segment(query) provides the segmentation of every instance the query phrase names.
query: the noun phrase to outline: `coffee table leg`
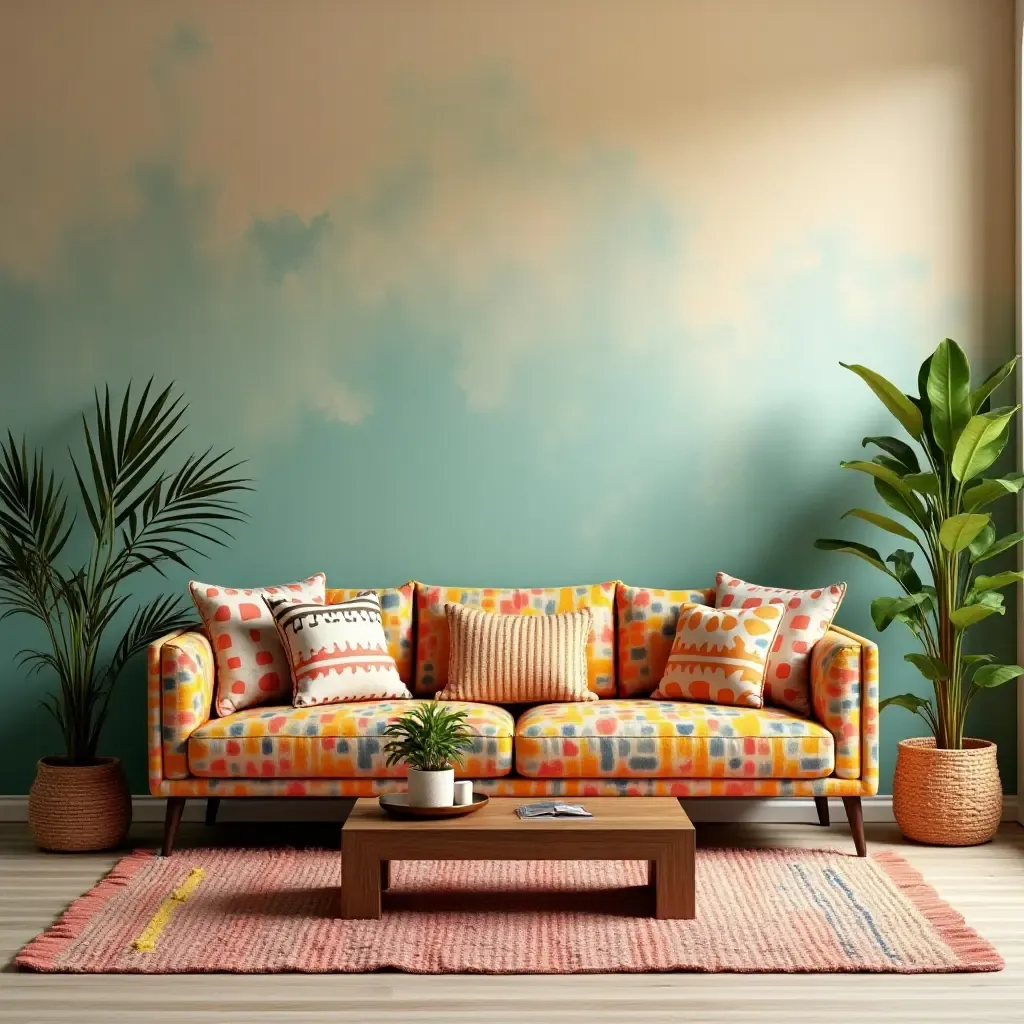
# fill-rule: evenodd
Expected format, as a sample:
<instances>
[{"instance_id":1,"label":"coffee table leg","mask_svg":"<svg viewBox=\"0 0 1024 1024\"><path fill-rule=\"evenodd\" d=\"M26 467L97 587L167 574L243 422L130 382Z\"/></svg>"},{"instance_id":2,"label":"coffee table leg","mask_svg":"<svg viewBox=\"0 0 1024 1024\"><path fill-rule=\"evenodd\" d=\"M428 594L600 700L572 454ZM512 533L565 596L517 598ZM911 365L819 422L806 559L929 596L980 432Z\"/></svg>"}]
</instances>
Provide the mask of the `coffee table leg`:
<instances>
[{"instance_id":1,"label":"coffee table leg","mask_svg":"<svg viewBox=\"0 0 1024 1024\"><path fill-rule=\"evenodd\" d=\"M381 900L382 866L383 862L362 844L347 841L343 832L342 860L341 917L345 919L379 919L381 915Z\"/></svg>"},{"instance_id":2,"label":"coffee table leg","mask_svg":"<svg viewBox=\"0 0 1024 1024\"><path fill-rule=\"evenodd\" d=\"M380 887L383 892L389 888L390 888L390 861L382 860L380 863Z\"/></svg>"},{"instance_id":3,"label":"coffee table leg","mask_svg":"<svg viewBox=\"0 0 1024 1024\"><path fill-rule=\"evenodd\" d=\"M693 919L695 915L695 834L691 831L680 833L669 841L657 859L652 871L655 893L656 919Z\"/></svg>"}]
</instances>

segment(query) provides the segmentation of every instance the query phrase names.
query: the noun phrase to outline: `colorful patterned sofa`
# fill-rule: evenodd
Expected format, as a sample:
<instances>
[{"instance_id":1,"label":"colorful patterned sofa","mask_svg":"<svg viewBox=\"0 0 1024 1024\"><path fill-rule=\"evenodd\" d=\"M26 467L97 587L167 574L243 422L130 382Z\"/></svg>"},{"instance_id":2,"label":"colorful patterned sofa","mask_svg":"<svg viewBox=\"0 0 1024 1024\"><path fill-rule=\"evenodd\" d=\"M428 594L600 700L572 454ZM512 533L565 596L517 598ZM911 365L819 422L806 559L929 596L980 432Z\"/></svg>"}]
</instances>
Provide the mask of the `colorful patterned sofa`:
<instances>
[{"instance_id":1,"label":"colorful patterned sofa","mask_svg":"<svg viewBox=\"0 0 1024 1024\"><path fill-rule=\"evenodd\" d=\"M475 742L460 774L488 794L521 797L559 796L814 797L821 824L828 824L828 797L843 798L859 855L865 854L860 797L877 793L877 646L835 626L811 650L810 682L812 713L802 716L776 706L756 709L648 699L662 675L675 632L681 603L714 604L714 590L651 590L611 582L592 586L512 590L427 587L416 583L380 592L389 647L400 673L418 699L429 699L446 681L448 636L443 604L454 601L504 613L549 614L588 606L594 623L588 651L589 685L602 698L596 702L512 708L464 703ZM210 641L203 632L183 632L161 638L149 650L149 773L151 794L167 798L164 849L169 854L186 798L206 798L208 822L214 820L220 797L365 797L404 788L402 767L386 767L381 732L408 708L410 701L382 701L303 708L261 706L213 718L214 659ZM355 590L327 590L327 603L351 597Z\"/></svg>"}]
</instances>

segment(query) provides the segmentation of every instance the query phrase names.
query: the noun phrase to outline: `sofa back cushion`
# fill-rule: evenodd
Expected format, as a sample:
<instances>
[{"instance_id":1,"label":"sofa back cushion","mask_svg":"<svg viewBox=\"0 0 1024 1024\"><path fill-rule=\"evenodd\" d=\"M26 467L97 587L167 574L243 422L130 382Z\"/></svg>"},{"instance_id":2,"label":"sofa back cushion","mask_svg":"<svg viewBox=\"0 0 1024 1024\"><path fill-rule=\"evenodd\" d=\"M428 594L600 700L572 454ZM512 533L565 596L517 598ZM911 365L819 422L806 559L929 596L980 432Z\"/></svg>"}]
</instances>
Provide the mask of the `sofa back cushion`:
<instances>
[{"instance_id":1,"label":"sofa back cushion","mask_svg":"<svg viewBox=\"0 0 1024 1024\"><path fill-rule=\"evenodd\" d=\"M413 603L414 583L410 581L401 587L375 590L380 600L383 625L389 654L394 658L400 679L408 685L412 683L414 675L413 632ZM326 593L326 604L338 604L353 599L370 588L327 588Z\"/></svg>"},{"instance_id":2,"label":"sofa back cushion","mask_svg":"<svg viewBox=\"0 0 1024 1024\"><path fill-rule=\"evenodd\" d=\"M649 697L662 679L677 630L680 607L687 603L714 606L715 588L670 590L619 585L616 594L618 661L618 694L622 697Z\"/></svg>"},{"instance_id":3,"label":"sofa back cushion","mask_svg":"<svg viewBox=\"0 0 1024 1024\"><path fill-rule=\"evenodd\" d=\"M447 587L415 584L416 634L416 656L415 695L431 696L444 687L448 680L449 636L445 605L451 603L503 614L556 614L587 609L591 612L591 629L586 648L588 684L590 690L600 697L615 697L614 632L614 600L616 581L597 584L548 588L518 589Z\"/></svg>"}]
</instances>

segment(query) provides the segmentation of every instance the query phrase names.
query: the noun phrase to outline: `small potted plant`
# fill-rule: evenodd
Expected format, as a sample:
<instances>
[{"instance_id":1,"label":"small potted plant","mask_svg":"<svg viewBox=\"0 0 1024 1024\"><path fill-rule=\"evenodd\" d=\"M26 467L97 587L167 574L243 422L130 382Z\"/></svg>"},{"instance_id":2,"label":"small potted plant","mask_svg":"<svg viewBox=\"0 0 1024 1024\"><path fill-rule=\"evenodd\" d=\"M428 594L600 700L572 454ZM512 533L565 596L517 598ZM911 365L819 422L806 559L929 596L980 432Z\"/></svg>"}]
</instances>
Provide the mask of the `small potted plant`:
<instances>
[{"instance_id":1,"label":"small potted plant","mask_svg":"<svg viewBox=\"0 0 1024 1024\"><path fill-rule=\"evenodd\" d=\"M408 766L408 801L412 807L448 807L454 804L454 764L463 765L463 753L472 745L472 737L465 723L467 712L446 707L443 703L430 702L419 704L385 729L384 735L389 737L384 749L388 768L404 761Z\"/></svg>"},{"instance_id":2,"label":"small potted plant","mask_svg":"<svg viewBox=\"0 0 1024 1024\"><path fill-rule=\"evenodd\" d=\"M237 492L250 489L246 480L235 477L226 453L187 454L173 470L165 468L166 456L183 431L181 421L187 407L171 385L154 395L151 380L137 401L132 401L130 385L112 412L110 391L96 397L92 422L82 416L87 460L71 459L77 490L79 528L89 541L75 541L76 522L63 487L38 450L30 455L26 441L16 442L10 431L0 445L0 621L16 614L36 620L46 641L42 648L20 651L20 663L52 684L43 704L61 729L64 753L40 759L29 799L29 825L38 846L61 851L97 850L120 844L131 822L131 799L120 759L99 755L101 736L117 681L130 660L161 635L193 624L196 614L182 597L162 595L135 601L143 574L176 565L185 567L205 547L224 544L230 535L225 526L244 517L234 503Z\"/></svg>"},{"instance_id":3,"label":"small potted plant","mask_svg":"<svg viewBox=\"0 0 1024 1024\"><path fill-rule=\"evenodd\" d=\"M854 509L843 514L871 524L919 549L899 548L885 558L875 549L857 541L829 539L816 541L817 548L854 554L885 574L901 593L878 597L871 603L871 615L878 631L899 620L923 647L904 656L931 686L931 698L908 692L886 698L879 707L897 706L917 714L926 722L933 736L900 741L893 783L893 811L903 833L912 840L945 845L969 845L991 839L999 823L1002 799L994 742L965 735L968 712L977 696L1024 674L1017 664L996 664L988 652L968 653L973 626L991 616L1006 614L1002 590L1017 586L1024 573L1015 569L992 571L988 560L1014 554L1024 540L1024 533L1012 532L1000 537L989 505L1021 491L1024 474L1013 472L983 476L998 460L1012 435L1012 421L1020 406L992 407L991 396L1012 375L1017 359L1008 361L973 388L967 357L956 343L946 338L920 368L917 395L909 395L872 370L856 364L847 367L865 381L918 447L892 436L865 437L862 444L880 449L872 461L844 461L842 467L872 476L876 495L901 517L901 521L868 509ZM919 553L923 562L920 573L913 563Z\"/></svg>"}]
</instances>

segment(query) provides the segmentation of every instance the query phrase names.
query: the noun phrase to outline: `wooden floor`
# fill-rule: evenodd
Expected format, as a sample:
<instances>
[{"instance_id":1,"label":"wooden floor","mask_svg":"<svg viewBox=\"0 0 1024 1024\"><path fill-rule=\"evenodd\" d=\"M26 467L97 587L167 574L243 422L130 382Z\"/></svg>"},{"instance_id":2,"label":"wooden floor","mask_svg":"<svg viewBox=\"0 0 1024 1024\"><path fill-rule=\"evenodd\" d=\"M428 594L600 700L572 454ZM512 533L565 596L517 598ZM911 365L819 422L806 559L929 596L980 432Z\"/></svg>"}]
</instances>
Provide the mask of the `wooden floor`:
<instances>
[{"instance_id":1,"label":"wooden floor","mask_svg":"<svg viewBox=\"0 0 1024 1024\"><path fill-rule=\"evenodd\" d=\"M947 976L624 975L551 977L415 976L388 974L356 976L47 976L18 973L7 966L0 975L0 1022L7 1023L68 1021L80 1024L132 1024L325 1021L354 1022L436 1021L528 1024L623 1021L640 1024L666 1021L841 1024L858 1021L978 1022L1024 1021L1024 828L1006 824L993 844L965 850L914 847L903 843L893 825L868 825L869 849L898 849L1002 953L1007 965L1002 973ZM91 886L116 861L116 855L45 855L35 850L23 825L0 825L0 961L7 965L17 948L50 923L66 904ZM760 825L698 825L698 845L773 845L830 846L852 850L846 826ZM295 843L296 833L334 843L338 826L222 825L212 828L183 824L179 845ZM131 836L136 845L156 845L157 826L140 825Z\"/></svg>"}]
</instances>

